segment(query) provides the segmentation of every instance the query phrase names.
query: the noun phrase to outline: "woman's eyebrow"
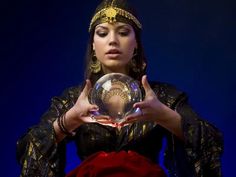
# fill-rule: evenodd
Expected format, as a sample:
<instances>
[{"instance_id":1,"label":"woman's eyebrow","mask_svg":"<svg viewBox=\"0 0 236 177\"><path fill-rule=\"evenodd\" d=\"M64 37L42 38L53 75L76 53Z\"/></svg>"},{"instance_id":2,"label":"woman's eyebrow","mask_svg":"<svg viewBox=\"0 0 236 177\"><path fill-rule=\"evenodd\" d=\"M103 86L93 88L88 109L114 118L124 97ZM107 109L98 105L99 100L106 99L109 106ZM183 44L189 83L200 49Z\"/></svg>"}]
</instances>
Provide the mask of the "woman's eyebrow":
<instances>
[{"instance_id":1,"label":"woman's eyebrow","mask_svg":"<svg viewBox=\"0 0 236 177\"><path fill-rule=\"evenodd\" d=\"M108 27L99 25L98 26L97 25L95 29L101 28L104 29L108 29Z\"/></svg>"},{"instance_id":2,"label":"woman's eyebrow","mask_svg":"<svg viewBox=\"0 0 236 177\"><path fill-rule=\"evenodd\" d=\"M129 26L125 24L120 24L122 25L117 25L116 24L115 29L119 29L123 28L130 29L130 27ZM110 28L105 26L99 25L95 27L95 29L99 28L106 29Z\"/></svg>"},{"instance_id":3,"label":"woman's eyebrow","mask_svg":"<svg viewBox=\"0 0 236 177\"><path fill-rule=\"evenodd\" d=\"M121 28L129 29L131 28L127 25L120 25L115 28L119 29L123 29Z\"/></svg>"}]
</instances>

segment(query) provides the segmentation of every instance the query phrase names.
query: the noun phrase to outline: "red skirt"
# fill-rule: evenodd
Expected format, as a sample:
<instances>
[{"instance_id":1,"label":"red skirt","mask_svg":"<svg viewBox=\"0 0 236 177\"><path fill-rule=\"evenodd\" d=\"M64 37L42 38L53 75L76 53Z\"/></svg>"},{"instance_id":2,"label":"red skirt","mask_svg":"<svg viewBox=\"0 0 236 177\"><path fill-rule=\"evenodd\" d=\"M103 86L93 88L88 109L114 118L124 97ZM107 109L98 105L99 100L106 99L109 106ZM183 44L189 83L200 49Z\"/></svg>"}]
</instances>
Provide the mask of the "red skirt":
<instances>
[{"instance_id":1,"label":"red skirt","mask_svg":"<svg viewBox=\"0 0 236 177\"><path fill-rule=\"evenodd\" d=\"M133 177L131 176L140 177L167 177L162 168L158 165L154 163L147 158L138 154L138 153L131 151L125 152L127 151L122 151L118 152L112 152L108 153L104 152L99 152L90 156L77 167L66 175L66 177Z\"/></svg>"}]
</instances>

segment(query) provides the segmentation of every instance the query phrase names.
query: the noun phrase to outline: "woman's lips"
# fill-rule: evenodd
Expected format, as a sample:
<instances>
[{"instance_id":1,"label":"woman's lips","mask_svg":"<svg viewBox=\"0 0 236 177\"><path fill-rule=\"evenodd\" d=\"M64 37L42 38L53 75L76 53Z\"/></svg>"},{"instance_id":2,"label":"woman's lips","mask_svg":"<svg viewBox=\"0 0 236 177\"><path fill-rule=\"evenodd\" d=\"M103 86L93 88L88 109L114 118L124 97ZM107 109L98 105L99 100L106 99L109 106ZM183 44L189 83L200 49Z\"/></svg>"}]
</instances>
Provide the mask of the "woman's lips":
<instances>
[{"instance_id":1,"label":"woman's lips","mask_svg":"<svg viewBox=\"0 0 236 177\"><path fill-rule=\"evenodd\" d=\"M120 57L121 52L119 50L115 49L113 49L109 50L107 53L106 51L106 56L111 59L114 59L118 57L119 55Z\"/></svg>"},{"instance_id":2,"label":"woman's lips","mask_svg":"<svg viewBox=\"0 0 236 177\"><path fill-rule=\"evenodd\" d=\"M120 57L120 53L110 53L106 54L107 57L111 59L116 59L119 55Z\"/></svg>"}]
</instances>

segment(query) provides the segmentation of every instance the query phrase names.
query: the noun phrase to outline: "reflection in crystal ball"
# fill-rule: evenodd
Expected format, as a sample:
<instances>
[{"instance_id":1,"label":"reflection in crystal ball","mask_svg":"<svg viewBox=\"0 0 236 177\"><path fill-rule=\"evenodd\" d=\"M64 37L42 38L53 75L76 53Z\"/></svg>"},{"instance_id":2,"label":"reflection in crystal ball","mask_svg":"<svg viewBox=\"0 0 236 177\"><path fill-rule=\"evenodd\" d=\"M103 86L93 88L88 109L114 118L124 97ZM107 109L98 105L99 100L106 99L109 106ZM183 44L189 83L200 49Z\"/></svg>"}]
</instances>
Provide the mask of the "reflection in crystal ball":
<instances>
[{"instance_id":1,"label":"reflection in crystal ball","mask_svg":"<svg viewBox=\"0 0 236 177\"><path fill-rule=\"evenodd\" d=\"M142 100L142 94L140 88L138 84L135 80L128 76L123 74L117 73L111 73L105 75L98 80L95 84L91 92L90 103L95 104L99 107L99 111L98 112L94 112L95 117L95 119L97 115L101 115L110 116L113 122L118 123L125 121L125 117L128 115L137 111L137 107L136 109L133 108L133 104Z\"/></svg>"}]
</instances>

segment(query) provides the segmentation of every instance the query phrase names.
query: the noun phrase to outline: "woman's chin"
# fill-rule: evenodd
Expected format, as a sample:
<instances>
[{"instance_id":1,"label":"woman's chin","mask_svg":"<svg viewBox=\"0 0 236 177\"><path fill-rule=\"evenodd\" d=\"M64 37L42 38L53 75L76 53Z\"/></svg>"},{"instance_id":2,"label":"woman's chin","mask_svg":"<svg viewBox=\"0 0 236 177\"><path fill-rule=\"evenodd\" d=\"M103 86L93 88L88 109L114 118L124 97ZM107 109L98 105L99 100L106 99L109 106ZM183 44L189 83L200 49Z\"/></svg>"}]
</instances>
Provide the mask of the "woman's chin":
<instances>
[{"instance_id":1,"label":"woman's chin","mask_svg":"<svg viewBox=\"0 0 236 177\"><path fill-rule=\"evenodd\" d=\"M125 74L127 70L126 67L127 69L127 65L123 63L119 62L110 62L109 65L104 65L103 67L103 71L106 73L121 73Z\"/></svg>"}]
</instances>

